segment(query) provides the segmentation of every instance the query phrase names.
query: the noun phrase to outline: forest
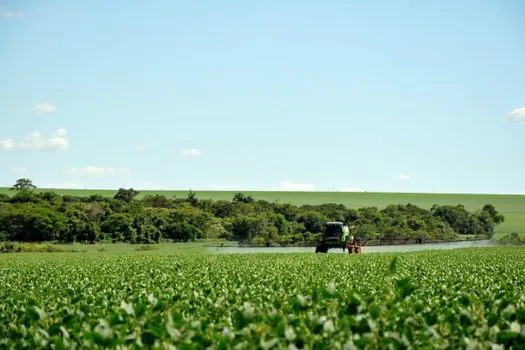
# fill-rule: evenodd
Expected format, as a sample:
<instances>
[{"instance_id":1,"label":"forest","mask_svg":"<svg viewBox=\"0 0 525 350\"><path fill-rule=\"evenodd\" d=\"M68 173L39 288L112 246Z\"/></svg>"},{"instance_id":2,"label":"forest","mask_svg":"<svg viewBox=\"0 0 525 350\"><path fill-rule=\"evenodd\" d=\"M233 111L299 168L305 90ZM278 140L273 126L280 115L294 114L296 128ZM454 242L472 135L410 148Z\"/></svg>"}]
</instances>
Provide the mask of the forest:
<instances>
[{"instance_id":1,"label":"forest","mask_svg":"<svg viewBox=\"0 0 525 350\"><path fill-rule=\"evenodd\" d=\"M466 210L463 205L434 205L429 210L410 204L392 204L382 208L372 207L348 208L341 204L304 205L296 206L291 204L258 200L237 192L230 201L199 199L191 189L186 198L170 198L157 194L137 198L138 190L120 188L112 198L96 195L81 196L59 195L51 191L35 192L30 183L18 182L13 188L13 195L0 195L0 240L24 242L77 242L92 243L97 242L158 243L162 241L184 242L204 239L234 241L252 245L314 245L323 231L325 223L331 221L339 221L356 226L356 236L360 239L390 241L396 240L445 241L454 240L466 235L480 235L491 238L496 226L504 221L504 216L490 203L473 212Z\"/></svg>"}]
</instances>

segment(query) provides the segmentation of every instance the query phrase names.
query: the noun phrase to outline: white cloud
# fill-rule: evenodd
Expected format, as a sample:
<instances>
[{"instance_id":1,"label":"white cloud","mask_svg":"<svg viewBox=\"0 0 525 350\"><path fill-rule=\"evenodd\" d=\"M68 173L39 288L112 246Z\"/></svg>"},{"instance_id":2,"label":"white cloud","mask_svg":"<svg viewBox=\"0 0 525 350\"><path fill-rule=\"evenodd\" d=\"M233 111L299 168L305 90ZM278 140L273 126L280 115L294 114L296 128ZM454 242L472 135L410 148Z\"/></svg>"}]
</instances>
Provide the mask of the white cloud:
<instances>
[{"instance_id":1,"label":"white cloud","mask_svg":"<svg viewBox=\"0 0 525 350\"><path fill-rule=\"evenodd\" d=\"M46 188L59 189L81 189L82 187L80 184L72 182L67 182L65 183L57 183L59 184L51 183L47 184Z\"/></svg>"},{"instance_id":2,"label":"white cloud","mask_svg":"<svg viewBox=\"0 0 525 350\"><path fill-rule=\"evenodd\" d=\"M45 138L38 132L30 132L22 141L17 144L11 137L0 142L0 148L6 151L10 151L16 148L43 151L66 151L69 147L69 140L67 136L67 129L61 128L53 132L51 138Z\"/></svg>"},{"instance_id":3,"label":"white cloud","mask_svg":"<svg viewBox=\"0 0 525 350\"><path fill-rule=\"evenodd\" d=\"M276 187L274 187L275 190L284 191L313 191L315 190L315 186L314 184L294 183L293 183L285 181L279 183Z\"/></svg>"},{"instance_id":4,"label":"white cloud","mask_svg":"<svg viewBox=\"0 0 525 350\"><path fill-rule=\"evenodd\" d=\"M525 107L514 108L507 116L506 119L509 122L516 123L525 124Z\"/></svg>"},{"instance_id":5,"label":"white cloud","mask_svg":"<svg viewBox=\"0 0 525 350\"><path fill-rule=\"evenodd\" d=\"M195 148L190 148L192 149L184 149L180 150L180 154L185 157L191 156L194 157L198 157L201 155L201 151Z\"/></svg>"},{"instance_id":6,"label":"white cloud","mask_svg":"<svg viewBox=\"0 0 525 350\"><path fill-rule=\"evenodd\" d=\"M83 168L72 168L67 172L71 175L83 177L95 177L100 178L108 176L122 175L126 175L130 174L130 169L124 168L108 168L93 166L87 166Z\"/></svg>"},{"instance_id":7,"label":"white cloud","mask_svg":"<svg viewBox=\"0 0 525 350\"><path fill-rule=\"evenodd\" d=\"M42 151L66 151L69 147L69 140L67 136L67 129L61 128L53 132L51 137L47 139L42 136L39 132L32 132L27 135L17 146L18 148L23 149L30 149Z\"/></svg>"},{"instance_id":8,"label":"white cloud","mask_svg":"<svg viewBox=\"0 0 525 350\"><path fill-rule=\"evenodd\" d=\"M0 142L0 148L5 151L10 151L14 149L15 148L15 144L12 138L7 138L9 139L5 139Z\"/></svg>"},{"instance_id":9,"label":"white cloud","mask_svg":"<svg viewBox=\"0 0 525 350\"><path fill-rule=\"evenodd\" d=\"M342 192L363 192L366 190L356 187L345 187L347 188L343 188L339 191Z\"/></svg>"},{"instance_id":10,"label":"white cloud","mask_svg":"<svg viewBox=\"0 0 525 350\"><path fill-rule=\"evenodd\" d=\"M405 182L410 180L410 177L407 175L402 173L397 176L397 178L400 182L401 181Z\"/></svg>"},{"instance_id":11,"label":"white cloud","mask_svg":"<svg viewBox=\"0 0 525 350\"><path fill-rule=\"evenodd\" d=\"M17 11L8 11L3 13L3 18L7 19L11 19L18 18L23 16L23 12Z\"/></svg>"},{"instance_id":12,"label":"white cloud","mask_svg":"<svg viewBox=\"0 0 525 350\"><path fill-rule=\"evenodd\" d=\"M141 152L145 150L146 150L147 147L145 146L139 145L135 147L135 149L137 152Z\"/></svg>"},{"instance_id":13,"label":"white cloud","mask_svg":"<svg viewBox=\"0 0 525 350\"><path fill-rule=\"evenodd\" d=\"M38 115L44 114L47 113L52 113L56 112L56 106L48 103L39 103L35 105L34 110Z\"/></svg>"}]
</instances>

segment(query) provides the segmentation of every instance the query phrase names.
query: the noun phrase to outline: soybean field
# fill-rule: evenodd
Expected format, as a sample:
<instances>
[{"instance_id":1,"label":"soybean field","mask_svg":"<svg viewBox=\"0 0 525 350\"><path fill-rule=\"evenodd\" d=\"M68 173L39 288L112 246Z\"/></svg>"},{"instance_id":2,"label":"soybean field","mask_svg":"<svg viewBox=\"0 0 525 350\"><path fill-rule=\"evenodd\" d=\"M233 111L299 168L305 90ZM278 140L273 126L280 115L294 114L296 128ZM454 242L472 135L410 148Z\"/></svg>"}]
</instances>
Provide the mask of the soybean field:
<instances>
[{"instance_id":1,"label":"soybean field","mask_svg":"<svg viewBox=\"0 0 525 350\"><path fill-rule=\"evenodd\" d=\"M524 348L525 341L525 247L497 247L425 252L351 255L341 254L208 254L200 250L64 253L25 253L0 255L0 348L57 349L104 348L217 349L240 349L385 348L434 349L457 348Z\"/></svg>"}]
</instances>

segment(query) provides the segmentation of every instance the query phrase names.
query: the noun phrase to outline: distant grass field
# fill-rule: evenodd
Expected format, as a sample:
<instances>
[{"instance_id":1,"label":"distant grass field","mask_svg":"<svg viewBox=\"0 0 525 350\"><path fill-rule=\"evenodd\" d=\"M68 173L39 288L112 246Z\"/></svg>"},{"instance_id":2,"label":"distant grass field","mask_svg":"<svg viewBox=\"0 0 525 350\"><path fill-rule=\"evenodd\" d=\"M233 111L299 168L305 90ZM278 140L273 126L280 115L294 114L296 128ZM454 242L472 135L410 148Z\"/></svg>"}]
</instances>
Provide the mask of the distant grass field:
<instances>
[{"instance_id":1,"label":"distant grass field","mask_svg":"<svg viewBox=\"0 0 525 350\"><path fill-rule=\"evenodd\" d=\"M299 205L309 204L340 203L350 208L358 208L368 206L375 206L379 208L398 203L403 204L410 203L428 209L434 204L449 205L463 204L469 210L479 209L486 204L492 204L499 211L505 215L505 222L497 228L497 236L513 232L525 233L525 195L465 194L403 193L341 192L325 192L241 191L246 195L251 195L253 198ZM94 194L105 196L113 196L117 190L93 190L39 189L36 191L52 191L62 195L88 196ZM237 191L194 191L199 199L231 200ZM186 198L188 191L145 191L140 191L139 197L158 194L171 197ZM6 188L0 188L0 194L12 195L13 191Z\"/></svg>"}]
</instances>

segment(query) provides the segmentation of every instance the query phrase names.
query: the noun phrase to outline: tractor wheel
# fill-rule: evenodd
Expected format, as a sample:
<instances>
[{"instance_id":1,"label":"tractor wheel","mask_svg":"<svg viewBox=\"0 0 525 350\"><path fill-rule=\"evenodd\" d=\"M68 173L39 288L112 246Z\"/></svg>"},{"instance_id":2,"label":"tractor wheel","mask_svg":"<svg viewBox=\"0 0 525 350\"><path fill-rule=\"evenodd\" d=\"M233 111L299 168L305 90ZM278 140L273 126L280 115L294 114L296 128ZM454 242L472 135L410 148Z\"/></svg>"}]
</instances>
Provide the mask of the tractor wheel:
<instances>
[{"instance_id":1,"label":"tractor wheel","mask_svg":"<svg viewBox=\"0 0 525 350\"><path fill-rule=\"evenodd\" d=\"M328 247L326 245L322 244L317 246L316 245L316 249L315 252L318 253L327 253L328 249Z\"/></svg>"}]
</instances>

